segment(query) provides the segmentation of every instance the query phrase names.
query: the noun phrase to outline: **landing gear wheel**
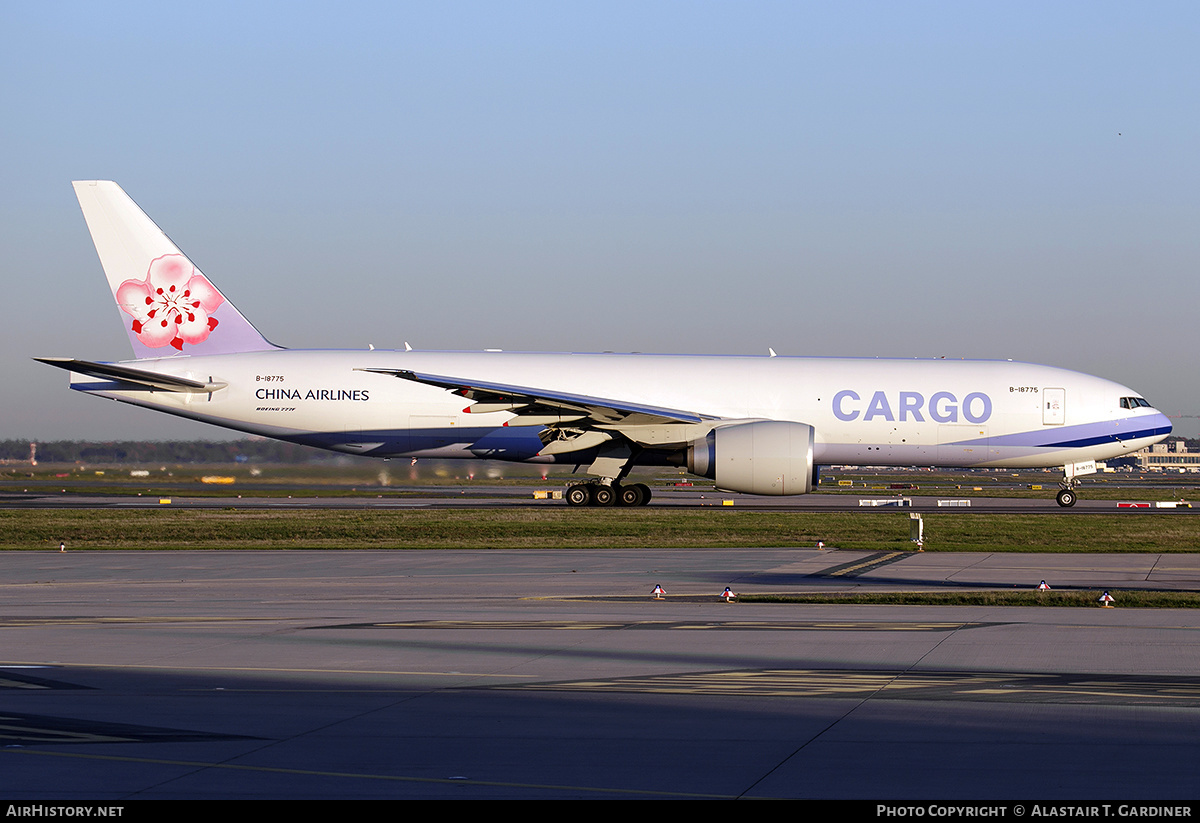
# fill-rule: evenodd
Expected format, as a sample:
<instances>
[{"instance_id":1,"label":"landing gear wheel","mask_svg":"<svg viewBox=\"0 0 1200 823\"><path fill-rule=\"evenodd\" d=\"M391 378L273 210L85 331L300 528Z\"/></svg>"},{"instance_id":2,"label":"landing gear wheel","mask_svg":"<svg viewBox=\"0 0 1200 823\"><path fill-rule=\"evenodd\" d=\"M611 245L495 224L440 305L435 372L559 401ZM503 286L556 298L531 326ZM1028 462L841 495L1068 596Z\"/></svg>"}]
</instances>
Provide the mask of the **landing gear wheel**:
<instances>
[{"instance_id":1,"label":"landing gear wheel","mask_svg":"<svg viewBox=\"0 0 1200 823\"><path fill-rule=\"evenodd\" d=\"M617 503L621 506L639 506L644 505L647 497L645 487L641 484L632 484L634 485L621 486L618 491Z\"/></svg>"},{"instance_id":2,"label":"landing gear wheel","mask_svg":"<svg viewBox=\"0 0 1200 823\"><path fill-rule=\"evenodd\" d=\"M589 505L591 501L592 496L589 490L589 486L585 484L580 484L569 487L566 493L566 499L569 506L579 507Z\"/></svg>"},{"instance_id":3,"label":"landing gear wheel","mask_svg":"<svg viewBox=\"0 0 1200 823\"><path fill-rule=\"evenodd\" d=\"M1058 505L1062 507L1070 507L1075 504L1077 497L1076 493L1070 489L1063 489L1058 492L1056 497Z\"/></svg>"},{"instance_id":4,"label":"landing gear wheel","mask_svg":"<svg viewBox=\"0 0 1200 823\"><path fill-rule=\"evenodd\" d=\"M611 486L599 485L593 485L591 494L592 500L592 505L603 507L611 506L615 504L616 500L616 493Z\"/></svg>"},{"instance_id":5,"label":"landing gear wheel","mask_svg":"<svg viewBox=\"0 0 1200 823\"><path fill-rule=\"evenodd\" d=\"M643 495L642 499L639 505L645 506L649 503L652 496L651 489L646 484L634 484L642 491Z\"/></svg>"}]
</instances>

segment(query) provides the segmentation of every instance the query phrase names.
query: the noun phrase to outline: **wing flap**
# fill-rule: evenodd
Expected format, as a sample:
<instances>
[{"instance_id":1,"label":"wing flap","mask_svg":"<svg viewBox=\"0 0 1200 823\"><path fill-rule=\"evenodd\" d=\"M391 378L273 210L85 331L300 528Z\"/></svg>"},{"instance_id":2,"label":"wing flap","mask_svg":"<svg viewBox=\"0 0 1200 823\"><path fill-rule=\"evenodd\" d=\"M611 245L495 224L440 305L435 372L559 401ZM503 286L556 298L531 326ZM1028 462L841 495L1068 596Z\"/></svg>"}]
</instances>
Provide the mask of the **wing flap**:
<instances>
[{"instance_id":1,"label":"wing flap","mask_svg":"<svg viewBox=\"0 0 1200 823\"><path fill-rule=\"evenodd\" d=\"M482 405L488 410L498 410L501 405L520 419L524 416L537 417L549 416L571 421L573 425L590 425L600 428L622 429L633 426L688 423L699 424L716 418L685 411L572 393L414 372L410 370L360 367L359 371L383 374L441 388Z\"/></svg>"}]
</instances>

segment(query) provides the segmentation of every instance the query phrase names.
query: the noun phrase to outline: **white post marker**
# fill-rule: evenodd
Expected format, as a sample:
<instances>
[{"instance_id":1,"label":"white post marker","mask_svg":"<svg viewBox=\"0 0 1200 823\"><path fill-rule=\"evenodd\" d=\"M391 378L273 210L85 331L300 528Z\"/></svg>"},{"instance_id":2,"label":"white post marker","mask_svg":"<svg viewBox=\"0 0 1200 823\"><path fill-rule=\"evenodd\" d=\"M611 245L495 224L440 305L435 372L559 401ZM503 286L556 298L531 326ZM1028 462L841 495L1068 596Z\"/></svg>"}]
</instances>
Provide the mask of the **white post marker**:
<instances>
[{"instance_id":1,"label":"white post marker","mask_svg":"<svg viewBox=\"0 0 1200 823\"><path fill-rule=\"evenodd\" d=\"M1108 591L1105 591L1099 599L1100 604L1104 608L1113 608L1114 598L1110 595Z\"/></svg>"},{"instance_id":2,"label":"white post marker","mask_svg":"<svg viewBox=\"0 0 1200 823\"><path fill-rule=\"evenodd\" d=\"M1040 591L1047 591L1051 589L1045 580L1042 580L1037 588Z\"/></svg>"},{"instance_id":3,"label":"white post marker","mask_svg":"<svg viewBox=\"0 0 1200 823\"><path fill-rule=\"evenodd\" d=\"M65 552L65 541L60 541L60 552Z\"/></svg>"},{"instance_id":4,"label":"white post marker","mask_svg":"<svg viewBox=\"0 0 1200 823\"><path fill-rule=\"evenodd\" d=\"M724 590L721 596L727 602L732 602L732 599L737 597L736 593L733 593L728 585Z\"/></svg>"},{"instance_id":5,"label":"white post marker","mask_svg":"<svg viewBox=\"0 0 1200 823\"><path fill-rule=\"evenodd\" d=\"M819 550L824 550L824 542L819 540L817 543L816 548Z\"/></svg>"},{"instance_id":6,"label":"white post marker","mask_svg":"<svg viewBox=\"0 0 1200 823\"><path fill-rule=\"evenodd\" d=\"M659 600L664 599L665 591L660 585L656 584L653 590L652 594L654 594L654 599Z\"/></svg>"}]
</instances>

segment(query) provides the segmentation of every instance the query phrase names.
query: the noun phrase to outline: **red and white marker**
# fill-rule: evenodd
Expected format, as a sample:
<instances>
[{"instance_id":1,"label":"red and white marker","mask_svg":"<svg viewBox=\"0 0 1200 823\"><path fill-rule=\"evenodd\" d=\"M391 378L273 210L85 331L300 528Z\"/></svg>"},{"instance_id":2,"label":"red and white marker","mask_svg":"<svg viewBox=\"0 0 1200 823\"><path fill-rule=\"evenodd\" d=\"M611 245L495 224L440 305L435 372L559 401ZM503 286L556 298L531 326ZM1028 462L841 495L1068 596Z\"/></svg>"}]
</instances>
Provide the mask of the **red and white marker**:
<instances>
[{"instance_id":1,"label":"red and white marker","mask_svg":"<svg viewBox=\"0 0 1200 823\"><path fill-rule=\"evenodd\" d=\"M654 594L655 598L659 600L664 599L665 591L660 585L656 584L652 593Z\"/></svg>"},{"instance_id":2,"label":"red and white marker","mask_svg":"<svg viewBox=\"0 0 1200 823\"><path fill-rule=\"evenodd\" d=\"M1105 591L1099 599L1101 606L1105 608L1113 608L1113 603L1115 603L1115 599L1110 595L1108 591Z\"/></svg>"},{"instance_id":3,"label":"red and white marker","mask_svg":"<svg viewBox=\"0 0 1200 823\"><path fill-rule=\"evenodd\" d=\"M1045 580L1042 580L1037 588L1040 591L1047 591L1051 589Z\"/></svg>"},{"instance_id":4,"label":"red and white marker","mask_svg":"<svg viewBox=\"0 0 1200 823\"><path fill-rule=\"evenodd\" d=\"M737 597L736 593L733 593L729 587L726 587L723 592L721 596L727 602L731 602L733 598Z\"/></svg>"}]
</instances>

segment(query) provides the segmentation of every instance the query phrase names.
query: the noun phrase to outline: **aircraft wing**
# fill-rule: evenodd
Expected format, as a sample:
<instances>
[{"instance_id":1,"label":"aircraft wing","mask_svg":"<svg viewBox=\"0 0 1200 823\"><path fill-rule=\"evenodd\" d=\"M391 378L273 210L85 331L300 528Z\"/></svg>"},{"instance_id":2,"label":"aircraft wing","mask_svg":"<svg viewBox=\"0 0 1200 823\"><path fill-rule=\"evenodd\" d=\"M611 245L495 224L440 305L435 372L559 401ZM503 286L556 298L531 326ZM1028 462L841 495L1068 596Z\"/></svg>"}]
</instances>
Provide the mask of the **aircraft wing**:
<instances>
[{"instance_id":1,"label":"aircraft wing","mask_svg":"<svg viewBox=\"0 0 1200 823\"><path fill-rule=\"evenodd\" d=\"M401 369L361 368L360 371L384 374L444 389L472 401L464 411L471 413L508 412L515 415L505 426L544 426L542 438L547 447L542 454L582 450L606 442L618 433L635 442L647 445L686 440L695 433L696 427L709 428L718 418L693 412L565 392L421 373Z\"/></svg>"},{"instance_id":2,"label":"aircraft wing","mask_svg":"<svg viewBox=\"0 0 1200 823\"><path fill-rule=\"evenodd\" d=\"M157 390L175 392L206 392L210 393L226 386L228 384L199 381L170 375L166 375L132 367L67 358L32 358L40 362L76 373L107 380L111 380Z\"/></svg>"}]
</instances>

